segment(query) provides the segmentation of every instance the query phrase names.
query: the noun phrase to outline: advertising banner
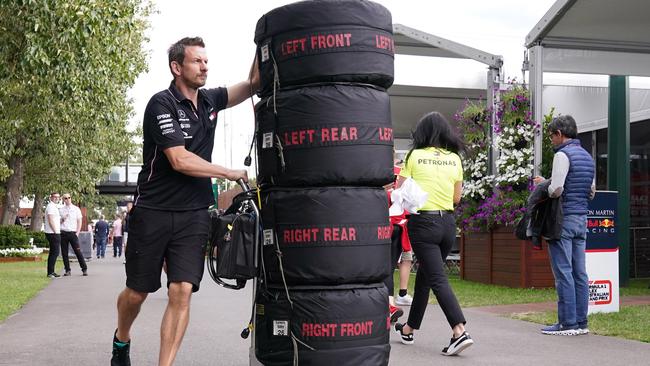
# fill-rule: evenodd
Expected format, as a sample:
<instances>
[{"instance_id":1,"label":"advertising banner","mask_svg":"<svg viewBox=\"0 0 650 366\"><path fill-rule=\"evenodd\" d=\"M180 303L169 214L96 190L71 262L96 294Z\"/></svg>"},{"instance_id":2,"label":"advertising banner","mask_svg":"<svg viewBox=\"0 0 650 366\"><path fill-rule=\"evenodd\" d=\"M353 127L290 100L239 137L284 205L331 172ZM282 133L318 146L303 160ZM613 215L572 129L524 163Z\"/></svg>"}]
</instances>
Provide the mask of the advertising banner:
<instances>
[{"instance_id":1,"label":"advertising banner","mask_svg":"<svg viewBox=\"0 0 650 366\"><path fill-rule=\"evenodd\" d=\"M587 218L586 263L587 272L589 279L589 313L606 312L619 312L619 245L616 231L618 191L597 191L594 199L589 202L589 210Z\"/></svg>"}]
</instances>

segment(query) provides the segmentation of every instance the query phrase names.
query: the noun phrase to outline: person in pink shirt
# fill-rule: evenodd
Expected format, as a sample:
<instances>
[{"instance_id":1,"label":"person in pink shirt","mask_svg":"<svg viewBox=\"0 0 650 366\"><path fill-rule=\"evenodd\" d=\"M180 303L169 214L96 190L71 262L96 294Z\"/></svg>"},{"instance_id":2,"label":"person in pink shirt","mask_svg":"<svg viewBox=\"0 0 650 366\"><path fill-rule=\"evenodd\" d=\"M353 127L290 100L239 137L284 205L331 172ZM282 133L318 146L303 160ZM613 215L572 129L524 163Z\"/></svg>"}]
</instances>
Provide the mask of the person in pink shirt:
<instances>
[{"instance_id":1,"label":"person in pink shirt","mask_svg":"<svg viewBox=\"0 0 650 366\"><path fill-rule=\"evenodd\" d=\"M122 241L123 237L122 228L122 222L121 217L118 213L115 218L115 220L112 225L112 232L111 236L113 244L113 257L121 257L122 253Z\"/></svg>"}]
</instances>

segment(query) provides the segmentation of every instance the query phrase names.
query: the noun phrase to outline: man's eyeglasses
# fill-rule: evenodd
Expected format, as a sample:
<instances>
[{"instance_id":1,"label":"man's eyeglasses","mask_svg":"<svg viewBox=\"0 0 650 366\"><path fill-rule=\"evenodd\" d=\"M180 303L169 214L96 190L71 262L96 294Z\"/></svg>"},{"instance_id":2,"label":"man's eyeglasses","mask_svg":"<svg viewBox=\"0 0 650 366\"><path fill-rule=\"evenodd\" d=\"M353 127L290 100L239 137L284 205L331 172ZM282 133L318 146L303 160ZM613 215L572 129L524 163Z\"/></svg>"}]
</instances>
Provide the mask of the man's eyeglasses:
<instances>
[{"instance_id":1,"label":"man's eyeglasses","mask_svg":"<svg viewBox=\"0 0 650 366\"><path fill-rule=\"evenodd\" d=\"M65 196L61 198L65 199L69 199L72 197L67 196Z\"/></svg>"}]
</instances>

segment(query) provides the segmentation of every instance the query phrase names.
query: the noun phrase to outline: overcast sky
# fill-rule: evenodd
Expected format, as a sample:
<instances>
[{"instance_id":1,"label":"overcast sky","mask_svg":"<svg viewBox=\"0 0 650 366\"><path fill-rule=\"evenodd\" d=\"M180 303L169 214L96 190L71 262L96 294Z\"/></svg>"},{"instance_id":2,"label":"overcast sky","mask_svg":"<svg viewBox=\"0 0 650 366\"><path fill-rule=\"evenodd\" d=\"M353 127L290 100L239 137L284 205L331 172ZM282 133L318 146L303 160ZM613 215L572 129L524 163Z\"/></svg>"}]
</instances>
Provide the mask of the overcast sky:
<instances>
[{"instance_id":1,"label":"overcast sky","mask_svg":"<svg viewBox=\"0 0 650 366\"><path fill-rule=\"evenodd\" d=\"M266 12L293 1L264 0L212 1L208 0L154 0L158 12L151 17L150 41L146 48L149 52L149 72L140 76L131 92L136 114L131 123L141 124L143 111L150 97L155 93L167 87L171 79L167 63L166 50L172 43L185 36L200 36L204 38L209 59L208 87L227 86L245 79L255 54L254 33L256 22ZM504 56L505 77L522 79L521 68L523 58L525 37L551 6L555 0L501 0L492 2L483 0L425 1L403 0L376 0L391 11L394 23L398 23L491 53ZM397 55L395 63L395 84L403 84L450 87L482 88L486 86L485 66L477 62L464 60L402 56ZM253 131L253 116L250 102L246 102L219 115L213 162L227 166L242 168ZM545 81L570 80L573 78L545 76ZM596 84L606 83L606 77L594 78Z\"/></svg>"}]
</instances>

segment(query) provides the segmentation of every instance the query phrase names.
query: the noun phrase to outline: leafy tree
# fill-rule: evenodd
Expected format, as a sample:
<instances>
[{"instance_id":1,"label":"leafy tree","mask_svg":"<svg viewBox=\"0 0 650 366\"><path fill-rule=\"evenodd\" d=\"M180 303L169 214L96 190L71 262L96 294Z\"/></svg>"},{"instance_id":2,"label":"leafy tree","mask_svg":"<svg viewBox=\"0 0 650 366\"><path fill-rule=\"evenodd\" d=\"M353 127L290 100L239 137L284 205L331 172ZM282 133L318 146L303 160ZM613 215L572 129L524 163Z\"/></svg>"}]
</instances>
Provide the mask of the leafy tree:
<instances>
[{"instance_id":1,"label":"leafy tree","mask_svg":"<svg viewBox=\"0 0 650 366\"><path fill-rule=\"evenodd\" d=\"M118 206L118 202L128 200L127 197L119 195L82 195L77 202L87 208L87 219L90 221L95 219L99 219L100 215L103 215L107 221L112 220L117 212Z\"/></svg>"},{"instance_id":2,"label":"leafy tree","mask_svg":"<svg viewBox=\"0 0 650 366\"><path fill-rule=\"evenodd\" d=\"M74 194L94 193L94 184L117 163L126 159L133 151L132 134L126 130L128 119L133 114L131 103L126 94L139 74L146 70L145 53L142 48L146 40L144 32L148 26L147 18L153 8L148 0L40 0L4 0L0 5L0 166L0 178L3 182L5 208L2 214L2 223L13 223L24 189L27 193L43 196L53 190L70 192Z\"/></svg>"}]
</instances>

